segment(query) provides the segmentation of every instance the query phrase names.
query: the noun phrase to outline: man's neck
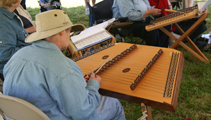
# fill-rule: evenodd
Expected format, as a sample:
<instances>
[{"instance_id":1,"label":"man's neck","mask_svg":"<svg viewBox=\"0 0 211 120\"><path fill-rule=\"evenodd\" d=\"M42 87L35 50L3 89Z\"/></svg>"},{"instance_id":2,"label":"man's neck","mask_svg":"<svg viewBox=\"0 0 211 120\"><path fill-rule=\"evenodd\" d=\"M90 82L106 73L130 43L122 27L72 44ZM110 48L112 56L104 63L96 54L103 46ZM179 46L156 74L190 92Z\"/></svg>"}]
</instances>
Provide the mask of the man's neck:
<instances>
[{"instance_id":1,"label":"man's neck","mask_svg":"<svg viewBox=\"0 0 211 120\"><path fill-rule=\"evenodd\" d=\"M62 47L59 41L59 40L48 38L44 39L48 42L53 43L61 50L62 50Z\"/></svg>"}]
</instances>

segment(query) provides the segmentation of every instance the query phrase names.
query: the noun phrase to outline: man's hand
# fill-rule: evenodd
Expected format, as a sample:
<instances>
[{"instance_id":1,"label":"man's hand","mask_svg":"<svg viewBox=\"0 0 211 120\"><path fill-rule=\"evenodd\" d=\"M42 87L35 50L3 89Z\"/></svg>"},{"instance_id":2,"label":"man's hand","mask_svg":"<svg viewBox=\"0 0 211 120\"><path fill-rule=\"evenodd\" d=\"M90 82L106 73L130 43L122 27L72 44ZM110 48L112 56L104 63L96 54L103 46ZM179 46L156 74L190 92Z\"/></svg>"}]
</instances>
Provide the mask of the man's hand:
<instances>
[{"instance_id":1,"label":"man's hand","mask_svg":"<svg viewBox=\"0 0 211 120\"><path fill-rule=\"evenodd\" d=\"M142 18L148 17L150 15L159 16L161 13L161 9L154 8L154 9L147 10L143 16Z\"/></svg>"},{"instance_id":2,"label":"man's hand","mask_svg":"<svg viewBox=\"0 0 211 120\"><path fill-rule=\"evenodd\" d=\"M161 9L153 8L155 9L150 9L149 12L150 15L159 16L161 13Z\"/></svg>"},{"instance_id":3,"label":"man's hand","mask_svg":"<svg viewBox=\"0 0 211 120\"><path fill-rule=\"evenodd\" d=\"M51 3L47 3L45 4L42 2L39 4L43 7L47 5L51 5Z\"/></svg>"},{"instance_id":4,"label":"man's hand","mask_svg":"<svg viewBox=\"0 0 211 120\"><path fill-rule=\"evenodd\" d=\"M94 73L91 73L91 75L89 79L91 79L95 80L99 82L100 85L102 80L103 79L100 79L102 78Z\"/></svg>"}]
</instances>

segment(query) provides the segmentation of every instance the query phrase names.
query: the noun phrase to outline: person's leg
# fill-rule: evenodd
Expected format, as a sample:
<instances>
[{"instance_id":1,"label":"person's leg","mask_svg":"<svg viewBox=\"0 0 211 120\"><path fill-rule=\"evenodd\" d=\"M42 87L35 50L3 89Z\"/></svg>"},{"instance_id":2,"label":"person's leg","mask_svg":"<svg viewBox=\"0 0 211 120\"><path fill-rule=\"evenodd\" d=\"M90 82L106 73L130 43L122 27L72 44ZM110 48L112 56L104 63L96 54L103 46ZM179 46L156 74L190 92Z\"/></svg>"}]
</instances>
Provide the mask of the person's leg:
<instances>
[{"instance_id":1,"label":"person's leg","mask_svg":"<svg viewBox=\"0 0 211 120\"><path fill-rule=\"evenodd\" d=\"M85 0L85 7L88 8L87 2L90 2L90 0Z\"/></svg>"},{"instance_id":2,"label":"person's leg","mask_svg":"<svg viewBox=\"0 0 211 120\"><path fill-rule=\"evenodd\" d=\"M57 1L54 1L52 4L52 9L60 9L61 4Z\"/></svg>"},{"instance_id":3,"label":"person's leg","mask_svg":"<svg viewBox=\"0 0 211 120\"><path fill-rule=\"evenodd\" d=\"M147 31L145 28L147 24L148 26L148 23L138 22L134 22L133 25L133 34L135 37L139 37L145 41L146 43L146 45L154 46L158 46L159 44L159 40L158 42L159 38L159 31L158 29L151 31Z\"/></svg>"},{"instance_id":4,"label":"person's leg","mask_svg":"<svg viewBox=\"0 0 211 120\"><path fill-rule=\"evenodd\" d=\"M96 1L97 0L92 0L92 6L94 6Z\"/></svg>"},{"instance_id":5,"label":"person's leg","mask_svg":"<svg viewBox=\"0 0 211 120\"><path fill-rule=\"evenodd\" d=\"M118 99L112 98L113 97L102 96L101 98L101 102L99 107L96 110L97 113L100 119L101 120L126 120L123 108L121 104Z\"/></svg>"},{"instance_id":6,"label":"person's leg","mask_svg":"<svg viewBox=\"0 0 211 120\"><path fill-rule=\"evenodd\" d=\"M169 43L169 36L165 34L165 33L160 30L159 31L159 47L168 47ZM164 28L169 31L171 31L171 25L167 25L169 26L165 26Z\"/></svg>"},{"instance_id":7,"label":"person's leg","mask_svg":"<svg viewBox=\"0 0 211 120\"><path fill-rule=\"evenodd\" d=\"M193 40L201 34L207 30L206 23L206 21L203 21L202 24L199 25L196 29L197 30L194 30L192 34L189 36L191 40ZM199 18L194 18L192 19L180 22L178 24L183 30L185 33L198 19ZM178 31L177 29L175 32L176 33L181 35Z\"/></svg>"},{"instance_id":8,"label":"person's leg","mask_svg":"<svg viewBox=\"0 0 211 120\"><path fill-rule=\"evenodd\" d=\"M87 2L90 2L90 0L85 0L85 8L86 6L85 10L85 14L87 14L88 16L89 12L89 8Z\"/></svg>"},{"instance_id":9,"label":"person's leg","mask_svg":"<svg viewBox=\"0 0 211 120\"><path fill-rule=\"evenodd\" d=\"M43 7L48 11L48 10L52 10L52 5L47 5Z\"/></svg>"}]
</instances>

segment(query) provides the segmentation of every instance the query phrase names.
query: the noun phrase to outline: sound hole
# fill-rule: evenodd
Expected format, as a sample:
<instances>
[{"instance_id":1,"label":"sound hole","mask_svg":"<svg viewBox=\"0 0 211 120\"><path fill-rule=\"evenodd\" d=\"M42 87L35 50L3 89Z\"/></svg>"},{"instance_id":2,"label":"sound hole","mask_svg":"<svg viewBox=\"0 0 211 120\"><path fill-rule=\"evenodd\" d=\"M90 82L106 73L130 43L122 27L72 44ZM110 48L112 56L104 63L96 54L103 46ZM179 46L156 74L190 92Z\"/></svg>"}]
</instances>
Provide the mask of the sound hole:
<instances>
[{"instance_id":1,"label":"sound hole","mask_svg":"<svg viewBox=\"0 0 211 120\"><path fill-rule=\"evenodd\" d=\"M125 73L130 71L130 68L126 68L121 72Z\"/></svg>"},{"instance_id":2,"label":"sound hole","mask_svg":"<svg viewBox=\"0 0 211 120\"><path fill-rule=\"evenodd\" d=\"M106 55L102 57L102 59L106 59L110 56L108 55Z\"/></svg>"}]
</instances>

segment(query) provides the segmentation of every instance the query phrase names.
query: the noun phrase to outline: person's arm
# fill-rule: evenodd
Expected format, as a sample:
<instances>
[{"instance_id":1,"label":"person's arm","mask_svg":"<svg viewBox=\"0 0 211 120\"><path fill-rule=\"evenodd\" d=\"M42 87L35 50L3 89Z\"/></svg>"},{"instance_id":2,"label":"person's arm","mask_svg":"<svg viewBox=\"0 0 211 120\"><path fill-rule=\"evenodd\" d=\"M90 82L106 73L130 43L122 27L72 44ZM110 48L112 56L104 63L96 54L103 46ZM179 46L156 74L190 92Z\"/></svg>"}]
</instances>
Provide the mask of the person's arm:
<instances>
[{"instance_id":1,"label":"person's arm","mask_svg":"<svg viewBox=\"0 0 211 120\"><path fill-rule=\"evenodd\" d=\"M161 9L153 8L155 9L146 10L144 16L143 14L142 18L148 17L150 15L159 16L161 13Z\"/></svg>"},{"instance_id":2,"label":"person's arm","mask_svg":"<svg viewBox=\"0 0 211 120\"><path fill-rule=\"evenodd\" d=\"M36 27L35 26L31 26L31 27L24 29L29 33L31 33L36 32Z\"/></svg>"},{"instance_id":3,"label":"person's arm","mask_svg":"<svg viewBox=\"0 0 211 120\"><path fill-rule=\"evenodd\" d=\"M82 73L80 74L73 73L63 78L62 78L58 84L56 89L53 93L52 95L57 94L61 95L60 96L59 98L53 98L57 101L61 101L59 102L57 102L60 110L65 116L70 117L73 119L79 120L82 119L86 120L91 119L91 118L95 113L96 115L95 110L100 104L100 94L98 93L99 87L99 82L96 80L90 79L87 84L84 78Z\"/></svg>"},{"instance_id":4,"label":"person's arm","mask_svg":"<svg viewBox=\"0 0 211 120\"><path fill-rule=\"evenodd\" d=\"M127 17L129 20L136 21L144 20L142 19L150 15L159 15L161 11L160 9L152 9L144 11L137 10L136 11L134 7L135 7L133 2L129 0L117 0L116 3L119 9L120 15L123 17Z\"/></svg>"},{"instance_id":5,"label":"person's arm","mask_svg":"<svg viewBox=\"0 0 211 120\"><path fill-rule=\"evenodd\" d=\"M13 54L23 47L25 47L25 46L20 44L18 47L17 43L18 43L17 41L18 37L25 37L20 35L22 34L23 35L25 34L21 33L18 35L17 34L8 23L0 21L3 22L0 25L0 51L1 55L0 56L0 60L6 62L10 59ZM23 41L24 43L24 40Z\"/></svg>"},{"instance_id":6,"label":"person's arm","mask_svg":"<svg viewBox=\"0 0 211 120\"><path fill-rule=\"evenodd\" d=\"M122 17L126 17L130 20L134 21L138 21L142 20L142 17L144 13L141 11L135 11L134 9L134 5L132 1L128 0L114 0L117 2L115 3L119 10L119 12L121 16Z\"/></svg>"},{"instance_id":7,"label":"person's arm","mask_svg":"<svg viewBox=\"0 0 211 120\"><path fill-rule=\"evenodd\" d=\"M44 3L44 1L42 0L40 2L41 7L42 6L43 7L47 5L51 5L51 3Z\"/></svg>"}]
</instances>

